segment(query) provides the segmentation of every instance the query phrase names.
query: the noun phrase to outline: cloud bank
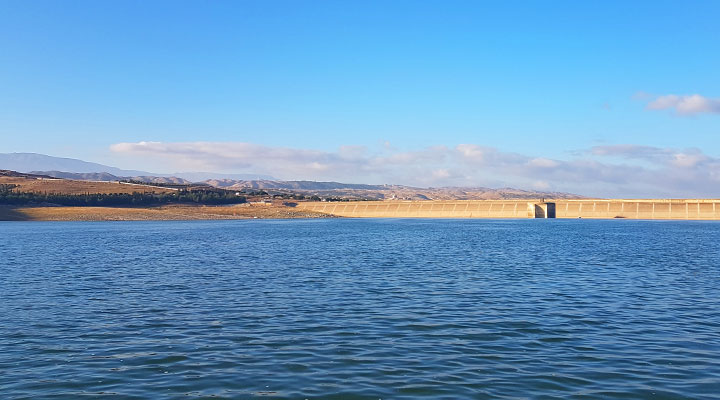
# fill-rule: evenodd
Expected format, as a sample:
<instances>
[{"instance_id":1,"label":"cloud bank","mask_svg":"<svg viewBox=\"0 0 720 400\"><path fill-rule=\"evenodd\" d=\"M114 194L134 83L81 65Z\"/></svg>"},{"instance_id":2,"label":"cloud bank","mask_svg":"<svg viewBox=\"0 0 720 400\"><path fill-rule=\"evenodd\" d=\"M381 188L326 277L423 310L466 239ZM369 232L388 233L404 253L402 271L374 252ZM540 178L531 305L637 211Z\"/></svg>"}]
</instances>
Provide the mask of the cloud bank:
<instances>
[{"instance_id":1,"label":"cloud bank","mask_svg":"<svg viewBox=\"0 0 720 400\"><path fill-rule=\"evenodd\" d=\"M437 146L404 152L388 145L375 151L362 146L344 146L332 151L275 147L243 142L139 142L113 144L111 151L138 161L149 158L162 161L174 171L200 170L205 171L262 173L289 180L331 180L356 183L384 183L417 186L467 186L512 187L573 192L590 196L615 197L720 197L720 159L704 154L698 149L678 149L633 145L596 146L577 153L573 158L565 160L502 151L496 148L474 144L460 144L453 147Z\"/></svg>"},{"instance_id":2,"label":"cloud bank","mask_svg":"<svg viewBox=\"0 0 720 400\"><path fill-rule=\"evenodd\" d=\"M715 114L720 114L720 99L707 98L697 94L689 95L675 95L671 94L658 97L647 104L647 109L652 110L674 110L677 114L686 116L706 113Z\"/></svg>"}]
</instances>

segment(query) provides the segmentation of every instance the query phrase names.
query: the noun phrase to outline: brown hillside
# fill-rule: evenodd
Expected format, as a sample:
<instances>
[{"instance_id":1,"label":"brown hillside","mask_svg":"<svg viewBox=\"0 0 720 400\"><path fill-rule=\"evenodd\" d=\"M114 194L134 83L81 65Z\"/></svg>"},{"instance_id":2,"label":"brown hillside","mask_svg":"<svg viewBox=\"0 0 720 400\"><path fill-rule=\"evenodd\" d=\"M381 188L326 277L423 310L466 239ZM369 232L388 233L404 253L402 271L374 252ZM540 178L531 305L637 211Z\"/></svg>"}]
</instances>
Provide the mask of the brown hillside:
<instances>
[{"instance_id":1,"label":"brown hillside","mask_svg":"<svg viewBox=\"0 0 720 400\"><path fill-rule=\"evenodd\" d=\"M130 184L115 182L104 182L41 178L5 176L0 176L0 184L12 184L18 186L17 190L23 192L27 192L77 195L82 194L100 194L123 193L171 193L176 190L166 188L156 187L146 185Z\"/></svg>"}]
</instances>

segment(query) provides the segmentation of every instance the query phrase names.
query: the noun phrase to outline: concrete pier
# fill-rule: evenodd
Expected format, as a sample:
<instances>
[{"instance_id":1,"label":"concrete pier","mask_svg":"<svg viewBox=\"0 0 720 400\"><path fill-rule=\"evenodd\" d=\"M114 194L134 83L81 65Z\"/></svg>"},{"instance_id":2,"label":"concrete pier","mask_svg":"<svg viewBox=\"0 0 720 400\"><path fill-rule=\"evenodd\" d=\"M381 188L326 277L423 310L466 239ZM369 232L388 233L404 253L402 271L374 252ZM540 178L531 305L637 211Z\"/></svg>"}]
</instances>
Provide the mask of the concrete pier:
<instances>
[{"instance_id":1,"label":"concrete pier","mask_svg":"<svg viewBox=\"0 0 720 400\"><path fill-rule=\"evenodd\" d=\"M517 200L465 200L443 201L367 201L345 202L305 202L296 204L298 208L346 217L369 218L575 218L608 219L620 218L633 219L704 220L720 220L720 199L557 199L553 200L545 199L530 200L526 199Z\"/></svg>"}]
</instances>

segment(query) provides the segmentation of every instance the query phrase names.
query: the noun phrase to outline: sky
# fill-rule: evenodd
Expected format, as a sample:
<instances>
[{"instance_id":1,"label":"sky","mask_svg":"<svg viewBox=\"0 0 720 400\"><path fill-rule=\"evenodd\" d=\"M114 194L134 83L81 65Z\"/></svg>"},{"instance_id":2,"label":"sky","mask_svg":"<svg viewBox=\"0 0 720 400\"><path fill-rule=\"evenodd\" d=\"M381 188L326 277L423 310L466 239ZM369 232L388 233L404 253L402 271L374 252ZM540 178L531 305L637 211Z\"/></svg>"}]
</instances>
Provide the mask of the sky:
<instances>
[{"instance_id":1,"label":"sky","mask_svg":"<svg viewBox=\"0 0 720 400\"><path fill-rule=\"evenodd\" d=\"M554 1L176 1L80 1L0 0L0 152L36 152L152 172L202 171L268 174L279 178L423 186L485 186L564 191L603 197L720 197L720 1Z\"/></svg>"}]
</instances>

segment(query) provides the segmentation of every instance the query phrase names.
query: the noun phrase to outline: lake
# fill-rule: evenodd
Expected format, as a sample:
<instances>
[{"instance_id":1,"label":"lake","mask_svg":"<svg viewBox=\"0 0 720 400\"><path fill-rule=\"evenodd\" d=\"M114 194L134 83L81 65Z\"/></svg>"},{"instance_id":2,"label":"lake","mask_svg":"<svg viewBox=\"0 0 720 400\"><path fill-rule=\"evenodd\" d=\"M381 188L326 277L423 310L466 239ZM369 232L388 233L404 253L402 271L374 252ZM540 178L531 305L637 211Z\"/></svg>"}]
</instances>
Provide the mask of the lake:
<instances>
[{"instance_id":1,"label":"lake","mask_svg":"<svg viewBox=\"0 0 720 400\"><path fill-rule=\"evenodd\" d=\"M223 399L392 399L595 398L712 399L720 394L720 222L604 220L382 220L328 219L183 222L0 222L0 399L73 399L81 396L126 399L218 398Z\"/></svg>"}]
</instances>

